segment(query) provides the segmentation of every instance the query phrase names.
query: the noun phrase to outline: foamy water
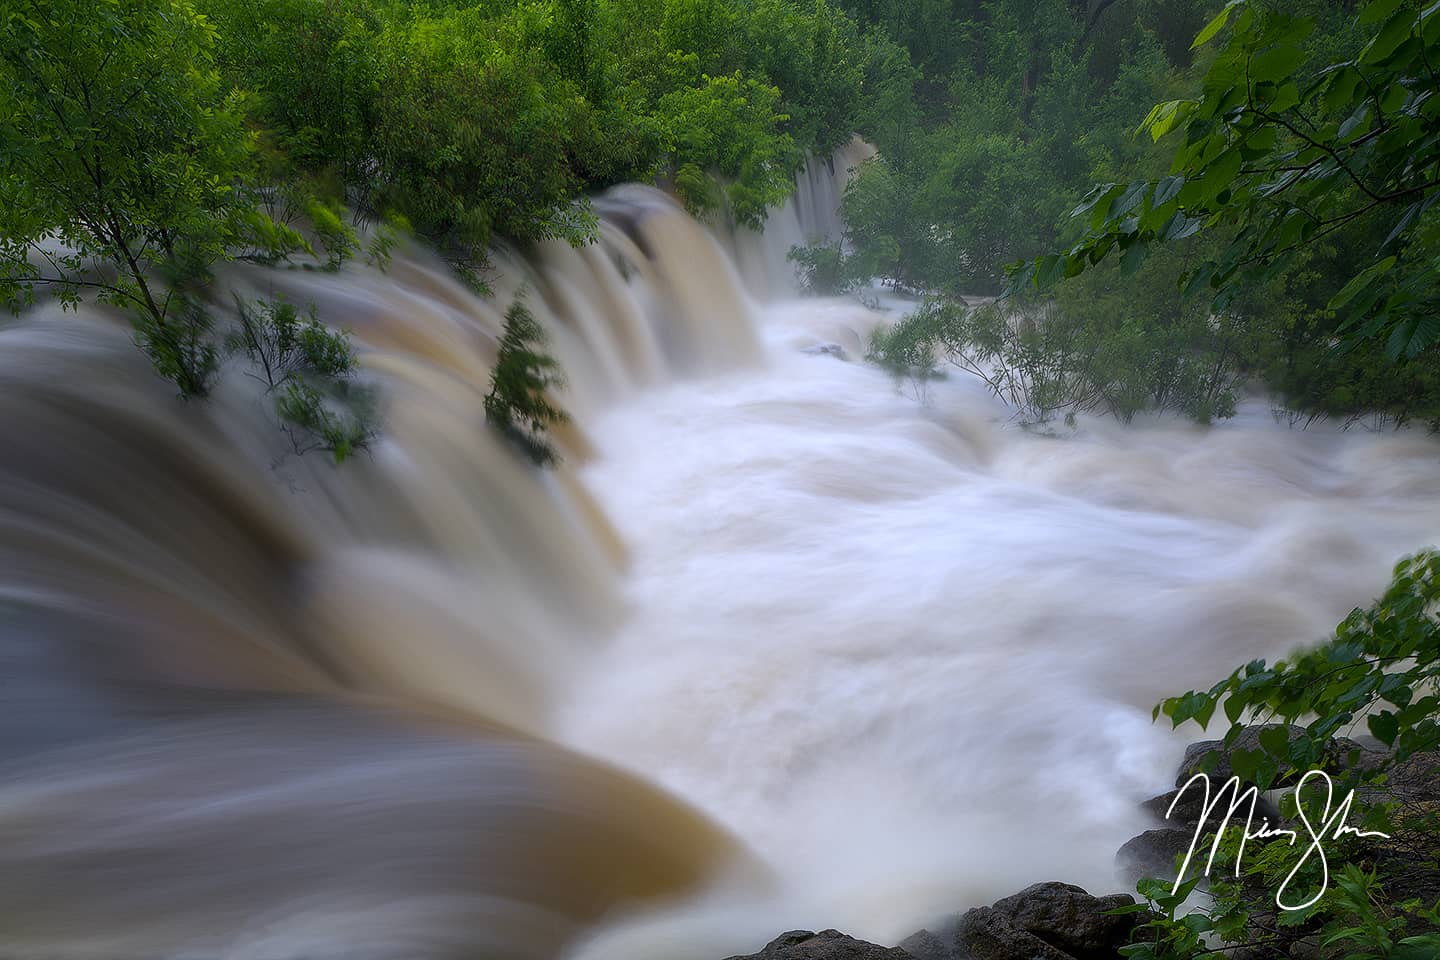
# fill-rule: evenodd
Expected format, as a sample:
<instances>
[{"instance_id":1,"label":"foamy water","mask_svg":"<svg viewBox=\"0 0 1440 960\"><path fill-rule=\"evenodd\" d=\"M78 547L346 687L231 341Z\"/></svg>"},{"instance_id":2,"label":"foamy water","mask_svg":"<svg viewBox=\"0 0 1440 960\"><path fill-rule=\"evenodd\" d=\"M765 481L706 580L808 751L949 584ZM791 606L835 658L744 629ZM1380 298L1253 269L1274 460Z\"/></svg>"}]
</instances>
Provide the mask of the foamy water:
<instances>
[{"instance_id":1,"label":"foamy water","mask_svg":"<svg viewBox=\"0 0 1440 960\"><path fill-rule=\"evenodd\" d=\"M1380 587L1396 557L1438 539L1440 446L1425 436L1287 430L1257 401L1218 427L1088 420L1059 438L1026 433L973 379L934 384L923 403L857 358L876 315L850 303L807 300L757 307L751 294L782 289L784 244L832 221L845 151L758 235L713 236L653 188L624 187L599 198L600 243L496 254L495 297L478 298L423 249L401 250L387 273L353 262L340 272L235 270L245 296L284 295L351 331L384 399L383 435L373 452L341 468L289 453L255 381L232 363L207 404L183 404L154 375L113 313L40 308L0 333L0 617L0 904L0 954L73 960L415 960L419 957L548 960L576 940L586 957L708 960L755 949L784 928L829 926L891 942L937 916L1052 878L1109 891L1114 849L1141 828L1134 802L1165 788L1185 740L1149 723L1156 699L1213 681L1246 660L1314 640ZM485 427L484 399L506 305L522 288L568 375L559 471L535 471ZM838 342L853 362L803 351Z\"/></svg>"},{"instance_id":2,"label":"foamy water","mask_svg":"<svg viewBox=\"0 0 1440 960\"><path fill-rule=\"evenodd\" d=\"M720 380L677 385L614 411L594 426L599 458L585 475L632 549L629 620L565 702L561 739L654 778L735 831L783 875L785 895L752 907L714 908L707 920L674 918L595 950L693 956L754 951L779 929L832 927L891 943L942 913L993 900L1041 879L1075 881L1098 893L1122 889L1111 871L1116 848L1145 828L1134 804L1167 788L1193 726L1176 734L1150 720L1157 699L1215 681L1246 661L1320 640L1349 609L1377 593L1397 556L1435 541L1440 530L1440 446L1425 436L1278 427L1262 400L1248 401L1235 420L1206 429L1166 420L1125 427L1097 418L1055 438L1023 431L1007 410L964 375L931 387L923 405L872 366L799 352L805 344L841 339L853 358L869 312L830 301L774 306L763 318L767 365Z\"/></svg>"}]
</instances>

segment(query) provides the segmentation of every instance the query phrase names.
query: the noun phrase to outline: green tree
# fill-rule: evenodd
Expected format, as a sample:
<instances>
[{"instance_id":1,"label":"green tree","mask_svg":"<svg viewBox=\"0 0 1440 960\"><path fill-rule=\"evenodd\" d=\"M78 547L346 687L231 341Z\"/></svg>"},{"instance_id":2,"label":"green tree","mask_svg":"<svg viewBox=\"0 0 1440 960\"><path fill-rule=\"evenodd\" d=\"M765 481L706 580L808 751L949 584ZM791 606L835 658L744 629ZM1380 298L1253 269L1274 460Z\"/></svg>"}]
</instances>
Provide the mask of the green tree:
<instances>
[{"instance_id":1,"label":"green tree","mask_svg":"<svg viewBox=\"0 0 1440 960\"><path fill-rule=\"evenodd\" d=\"M1098 185L1075 212L1088 229L1067 254L1042 257L1014 269L1016 285L1047 286L1116 253L1134 262L1153 244L1173 243L1202 232L1221 232L1229 242L1219 255L1187 274L1187 288L1211 290L1216 310L1224 310L1242 284L1279 275L1308 247L1334 235L1375 236L1369 249L1346 268L1345 283L1327 303L1357 337L1382 339L1389 357L1415 356L1440 337L1440 218L1434 206L1440 194L1440 58L1440 7L1407 0L1372 0L1357 13L1355 49L1327 37L1309 44L1317 19L1254 0L1231 0L1196 37L1196 48L1226 36L1207 68L1199 95L1158 103L1141 125L1156 140L1173 133L1178 138L1168 175L1142 182Z\"/></svg>"},{"instance_id":2,"label":"green tree","mask_svg":"<svg viewBox=\"0 0 1440 960\"><path fill-rule=\"evenodd\" d=\"M0 294L17 310L46 288L71 306L87 291L133 314L140 345L185 395L204 394L218 361L207 336L209 320L194 291L213 263L244 238L255 234L256 216L236 184L249 165L252 139L245 129L237 97L223 87L211 61L214 30L188 0L12 0L0 21ZM287 241L284 232L263 234L268 245Z\"/></svg>"},{"instance_id":3,"label":"green tree","mask_svg":"<svg viewBox=\"0 0 1440 960\"><path fill-rule=\"evenodd\" d=\"M516 300L506 311L504 329L492 375L491 388L484 402L487 422L515 445L518 450L539 466L553 465L560 459L549 438L550 428L568 421L567 415L549 401L548 392L564 383L557 360L544 352L547 338L544 330L523 302Z\"/></svg>"}]
</instances>

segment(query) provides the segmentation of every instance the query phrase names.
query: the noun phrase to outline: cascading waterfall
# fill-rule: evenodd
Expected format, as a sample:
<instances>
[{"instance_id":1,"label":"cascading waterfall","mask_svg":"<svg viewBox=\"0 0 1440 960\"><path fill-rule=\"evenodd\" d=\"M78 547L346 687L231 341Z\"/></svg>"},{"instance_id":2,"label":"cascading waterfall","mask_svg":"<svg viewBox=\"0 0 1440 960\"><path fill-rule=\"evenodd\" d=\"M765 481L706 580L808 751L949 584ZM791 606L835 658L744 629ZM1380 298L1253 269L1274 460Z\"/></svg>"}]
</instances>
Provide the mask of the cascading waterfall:
<instances>
[{"instance_id":1,"label":"cascading waterfall","mask_svg":"<svg viewBox=\"0 0 1440 960\"><path fill-rule=\"evenodd\" d=\"M353 332L385 398L384 437L373 453L336 470L320 458L287 456L255 382L231 369L207 404L179 403L149 369L117 317L42 307L0 334L3 647L0 656L0 955L57 958L550 958L570 945L587 957L713 958L754 949L782 928L836 926L879 940L900 938L933 916L1048 878L1111 887L1110 855L1136 826L1133 802L1163 786L1181 743L1149 723L1153 701L1313 638L1380 586L1393 558L1433 540L1440 525L1440 449L1428 437L1282 429L1257 399L1211 431L1161 420L1126 428L1098 419L1059 439L1023 431L975 384L957 376L917 403L876 369L805 348L836 342L854 358L877 314L841 301L760 303L745 291L779 291L789 244L833 232L839 183L863 152L851 144L758 234L712 235L654 189L626 186L599 199L600 243L497 253L493 298L477 297L422 251L406 251L384 272L353 263L338 273L238 270L226 280L253 297L278 292ZM506 304L521 294L547 328L567 376L562 467L538 474L486 430L482 405Z\"/></svg>"},{"instance_id":2,"label":"cascading waterfall","mask_svg":"<svg viewBox=\"0 0 1440 960\"><path fill-rule=\"evenodd\" d=\"M386 273L356 265L334 274L256 269L225 278L247 296L280 295L352 330L386 401L384 440L372 454L337 470L320 458L287 456L255 382L231 370L206 404L179 404L149 369L117 318L39 310L2 334L5 456L0 525L7 635L0 761L0 954L55 956L548 957L585 925L625 904L681 895L747 858L739 843L660 790L541 740L558 701L618 622L625 547L573 468L586 458L585 414L649 385L756 361L759 348L750 306L728 261L709 234L657 191L632 186L602 199L602 242L582 250L547 245L528 258L499 253L494 299L479 299L418 250L399 257ZM546 325L569 380L563 400L577 424L558 438L570 462L555 474L539 475L490 433L482 409L506 302L521 294Z\"/></svg>"},{"instance_id":3,"label":"cascading waterfall","mask_svg":"<svg viewBox=\"0 0 1440 960\"><path fill-rule=\"evenodd\" d=\"M728 221L715 225L752 295L763 300L792 297L799 292L794 268L787 258L791 248L821 243L836 244L842 241L843 227L840 217L841 200L846 186L860 164L876 155L875 147L857 136L826 157L812 157L796 175L796 189L781 207L771 211L761 230L739 227Z\"/></svg>"}]
</instances>

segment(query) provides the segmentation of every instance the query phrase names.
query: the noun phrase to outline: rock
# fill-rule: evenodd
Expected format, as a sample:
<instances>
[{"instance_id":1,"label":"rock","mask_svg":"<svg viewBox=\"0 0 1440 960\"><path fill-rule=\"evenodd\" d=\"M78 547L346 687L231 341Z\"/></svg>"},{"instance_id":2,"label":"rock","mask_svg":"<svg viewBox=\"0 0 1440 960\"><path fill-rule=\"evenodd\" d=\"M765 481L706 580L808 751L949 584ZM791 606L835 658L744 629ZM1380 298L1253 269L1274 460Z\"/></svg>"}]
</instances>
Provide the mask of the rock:
<instances>
[{"instance_id":1,"label":"rock","mask_svg":"<svg viewBox=\"0 0 1440 960\"><path fill-rule=\"evenodd\" d=\"M1139 921L1138 915L1106 916L1107 911L1136 902L1126 894L1095 898L1077 885L1049 882L1034 885L991 906L972 909L960 917L953 930L938 934L923 930L902 942L901 947L917 960L1115 960Z\"/></svg>"},{"instance_id":2,"label":"rock","mask_svg":"<svg viewBox=\"0 0 1440 960\"><path fill-rule=\"evenodd\" d=\"M1019 893L996 902L992 909L1010 920L1013 925L1081 959L1114 956L1119 947L1129 942L1130 934L1137 922L1136 915L1107 916L1109 911L1136 903L1134 898L1124 893L1096 898L1078 886L1055 882L1034 884Z\"/></svg>"},{"instance_id":3,"label":"rock","mask_svg":"<svg viewBox=\"0 0 1440 960\"><path fill-rule=\"evenodd\" d=\"M732 957L727 960L912 960L911 955L900 948L888 948L849 937L831 928L817 933L809 931L789 931L774 939L758 953L741 957Z\"/></svg>"},{"instance_id":4,"label":"rock","mask_svg":"<svg viewBox=\"0 0 1440 960\"><path fill-rule=\"evenodd\" d=\"M1196 785L1182 793L1177 789L1143 802L1140 808L1158 821L1177 829L1185 829L1190 832L1199 824L1205 809L1205 793L1202 786ZM1279 808L1265 796L1258 796L1255 805L1254 824L1259 825L1263 819L1273 825L1281 824L1283 820ZM1213 809L1206 821L1206 832L1219 829L1230 809L1231 795L1227 793L1224 801ZM1243 823L1249 813L1248 800L1235 814L1232 823ZM1212 778L1212 800L1224 783ZM1166 815L1178 795L1179 801L1167 820Z\"/></svg>"},{"instance_id":5,"label":"rock","mask_svg":"<svg viewBox=\"0 0 1440 960\"><path fill-rule=\"evenodd\" d=\"M1356 804L1364 809L1382 803L1396 803L1389 839L1378 838L1368 841L1370 857L1380 869L1389 874L1385 891L1395 901L1418 899L1427 904L1440 900L1440 877L1432 867L1435 846L1433 822L1429 818L1440 809L1440 752L1423 752L1414 754L1389 768L1383 783L1361 786L1356 792ZM1422 927L1412 924L1411 933L1422 932Z\"/></svg>"},{"instance_id":6,"label":"rock","mask_svg":"<svg viewBox=\"0 0 1440 960\"><path fill-rule=\"evenodd\" d=\"M898 946L916 960L968 960L958 949L954 936L954 929L949 930L944 935L935 933L927 929L923 929L900 942Z\"/></svg>"},{"instance_id":7,"label":"rock","mask_svg":"<svg viewBox=\"0 0 1440 960\"><path fill-rule=\"evenodd\" d=\"M1006 917L991 907L981 907L969 911L962 916L956 934L957 945L965 952L958 954L973 960L1078 960L1074 956L1017 927Z\"/></svg>"},{"instance_id":8,"label":"rock","mask_svg":"<svg viewBox=\"0 0 1440 960\"><path fill-rule=\"evenodd\" d=\"M1116 867L1122 878L1131 885L1143 877L1174 879L1176 857L1188 849L1194 837L1193 829L1162 828L1147 831L1125 843L1116 854ZM1208 846L1197 847L1197 857L1208 856Z\"/></svg>"},{"instance_id":9,"label":"rock","mask_svg":"<svg viewBox=\"0 0 1440 960\"><path fill-rule=\"evenodd\" d=\"M1440 752L1425 752L1414 754L1391 767L1383 784L1363 787L1357 790L1357 801L1368 804L1397 801L1409 805L1435 803L1440 801Z\"/></svg>"},{"instance_id":10,"label":"rock","mask_svg":"<svg viewBox=\"0 0 1440 960\"><path fill-rule=\"evenodd\" d=\"M808 355L827 355L843 361L847 361L848 357L843 347L839 344L831 342L811 346L803 348L801 352Z\"/></svg>"}]
</instances>

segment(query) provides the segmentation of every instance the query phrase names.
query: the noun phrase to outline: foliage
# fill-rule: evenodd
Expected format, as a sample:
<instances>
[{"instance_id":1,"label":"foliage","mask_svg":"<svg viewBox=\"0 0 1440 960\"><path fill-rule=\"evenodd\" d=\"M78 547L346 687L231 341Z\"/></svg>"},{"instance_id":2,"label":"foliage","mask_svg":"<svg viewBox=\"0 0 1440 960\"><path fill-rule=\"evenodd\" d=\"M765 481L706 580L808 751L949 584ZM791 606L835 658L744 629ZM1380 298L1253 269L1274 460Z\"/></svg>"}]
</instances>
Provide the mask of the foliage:
<instances>
[{"instance_id":1,"label":"foliage","mask_svg":"<svg viewBox=\"0 0 1440 960\"><path fill-rule=\"evenodd\" d=\"M1162 296L1158 305L1143 298L1094 295L1023 304L1012 301L971 308L949 299L931 299L890 328L880 328L873 334L869 358L919 387L949 366L977 377L1028 423L1044 423L1060 418L1071 424L1078 413L1102 412L1127 421L1143 410L1173 410L1201 422L1233 415L1238 374L1235 361L1244 334L1243 323L1227 318L1214 323L1201 312L1182 309L1164 312L1175 305Z\"/></svg>"},{"instance_id":2,"label":"foliage","mask_svg":"<svg viewBox=\"0 0 1440 960\"><path fill-rule=\"evenodd\" d=\"M902 111L912 76L905 53L823 0L525 0L519 3L394 0L109 0L96 6L69 0L15 0L0 17L0 293L18 310L47 290L71 306L87 291L133 314L138 344L186 396L204 394L220 368L222 332L206 306L215 263L233 258L280 266L304 252L303 267L337 270L356 253L383 267L400 235L412 230L450 252L462 276L478 279L486 248L498 238L522 243L554 237L585 243L595 232L586 192L626 179L667 179L693 209L723 207L737 221L755 225L788 194L806 150L828 151L883 111L868 105L872 86ZM274 381L261 369L288 424L341 457L370 435L330 388L319 390L315 370ZM294 320L287 309L246 310L246 352L264 368L262 342ZM371 237L363 252L353 216Z\"/></svg>"},{"instance_id":3,"label":"foliage","mask_svg":"<svg viewBox=\"0 0 1440 960\"><path fill-rule=\"evenodd\" d=\"M204 340L210 322L198 300L182 289L205 283L210 266L244 236L248 223L245 198L234 182L246 169L251 146L236 96L224 87L210 60L214 30L187 0L147 0L96 4L74 0L15 0L0 21L0 292L14 309L34 301L37 289L47 289L72 307L86 290L136 316L136 336L159 370L187 395L204 394L215 369L215 356Z\"/></svg>"},{"instance_id":4,"label":"foliage","mask_svg":"<svg viewBox=\"0 0 1440 960\"><path fill-rule=\"evenodd\" d=\"M523 302L516 300L506 312L504 329L491 381L491 388L484 402L487 421L538 466L552 466L560 459L549 438L550 429L567 421L567 415L549 401L548 393L564 383L557 360L544 352L547 337L544 330Z\"/></svg>"},{"instance_id":5,"label":"foliage","mask_svg":"<svg viewBox=\"0 0 1440 960\"><path fill-rule=\"evenodd\" d=\"M1382 338L1389 357L1415 356L1440 337L1440 249L1437 245L1440 141L1434 122L1440 115L1440 80L1434 51L1440 43L1440 8L1406 0L1371 0L1358 15L1363 40L1357 49L1339 51L1305 46L1317 27L1315 18L1250 0L1233 0L1197 35L1195 46L1203 46L1228 29L1228 37L1214 55L1198 95L1160 102L1141 125L1157 141L1173 131L1179 137L1168 175L1145 181L1097 186L1073 215L1086 221L1087 233L1067 254L1041 257L1016 271L1018 282L1044 285L1075 274L1113 253L1138 258L1150 244L1172 243L1200 232L1230 228L1229 244L1217 257L1188 273L1187 286L1213 290L1216 311L1226 309L1239 282L1272 276L1289 267L1299 251L1335 233L1379 232L1375 242L1346 267L1345 282L1327 306L1347 319L1347 330L1362 338Z\"/></svg>"},{"instance_id":6,"label":"foliage","mask_svg":"<svg viewBox=\"0 0 1440 960\"><path fill-rule=\"evenodd\" d=\"M705 171L716 173L724 180L723 196L736 222L760 227L769 208L781 204L793 187L793 174L798 158L794 143L788 135L778 132L778 123L788 118L779 113L780 90L746 77L738 72L730 77L703 77L699 86L682 88L666 94L657 105L663 118L664 138L677 155L688 158L675 177L676 190L692 213L703 213L715 205L717 191L711 190Z\"/></svg>"},{"instance_id":7,"label":"foliage","mask_svg":"<svg viewBox=\"0 0 1440 960\"><path fill-rule=\"evenodd\" d=\"M220 62L229 83L254 94L250 102L271 181L334 175L344 197L369 217L393 211L461 258L480 259L492 238L587 240L595 223L582 198L588 190L626 180L667 178L694 211L724 205L741 222L755 224L790 191L805 149L828 151L879 114L866 106L872 86L894 100L909 89L905 53L879 37L865 37L851 19L821 0L530 0L516 4L427 2L416 0L201 0L221 29Z\"/></svg>"},{"instance_id":8,"label":"foliage","mask_svg":"<svg viewBox=\"0 0 1440 960\"><path fill-rule=\"evenodd\" d=\"M1234 879L1211 878L1209 907L1181 916L1179 906L1200 878L1190 878L1172 894L1169 883L1147 879L1138 887L1156 913L1126 955L1147 960L1184 960L1210 951L1198 936L1212 933L1227 943L1278 943L1306 934L1346 959L1421 960L1440 951L1440 905L1420 899L1440 855L1440 821L1430 804L1413 804L1385 790L1392 777L1411 758L1440 746L1440 552L1426 551L1400 561L1384 594L1366 609L1356 609L1339 624L1331 641L1273 664L1255 660L1205 691L1169 698L1155 708L1177 725L1192 719L1204 727L1221 711L1230 725L1224 741L1235 776L1262 789L1293 783L1305 770L1330 770L1336 779L1336 799L1358 786L1370 801L1352 809L1358 829L1388 834L1383 843L1350 834L1343 838L1326 835L1330 860L1346 864L1324 894L1302 910L1277 912L1271 903L1278 885L1298 866L1300 888L1317 892L1325 879L1315 858L1304 861L1306 842L1291 844L1278 839L1246 849L1244 874ZM1321 824L1332 808L1327 797L1286 795L1282 813L1294 818L1297 803L1305 803L1311 824ZM1386 748L1386 752L1363 752L1351 741L1338 738L1362 723ZM1220 839L1221 861L1236 858L1243 835L1238 825ZM1259 724L1251 747L1238 745L1241 734ZM1201 770L1213 771L1219 755L1212 753L1201 760Z\"/></svg>"},{"instance_id":9,"label":"foliage","mask_svg":"<svg viewBox=\"0 0 1440 960\"><path fill-rule=\"evenodd\" d=\"M296 454L315 449L328 451L338 464L369 445L374 438L373 394L358 382L354 351L346 334L329 329L319 320L313 307L303 314L285 300L248 304L237 299L238 328L230 335L229 346L246 354L257 371L255 375L274 398L275 410Z\"/></svg>"},{"instance_id":10,"label":"foliage","mask_svg":"<svg viewBox=\"0 0 1440 960\"><path fill-rule=\"evenodd\" d=\"M792 247L786 258L796 265L798 279L802 289L813 294L828 296L843 294L854 288L856 280L848 268L850 262L839 245L831 244Z\"/></svg>"},{"instance_id":11,"label":"foliage","mask_svg":"<svg viewBox=\"0 0 1440 960\"><path fill-rule=\"evenodd\" d=\"M381 79L375 37L379 27L379 5L328 0L199 0L216 28L215 60L223 76L234 88L253 94L249 106L258 126L265 132L266 178L275 183L299 174L335 176L349 185L363 182L376 95Z\"/></svg>"}]
</instances>

